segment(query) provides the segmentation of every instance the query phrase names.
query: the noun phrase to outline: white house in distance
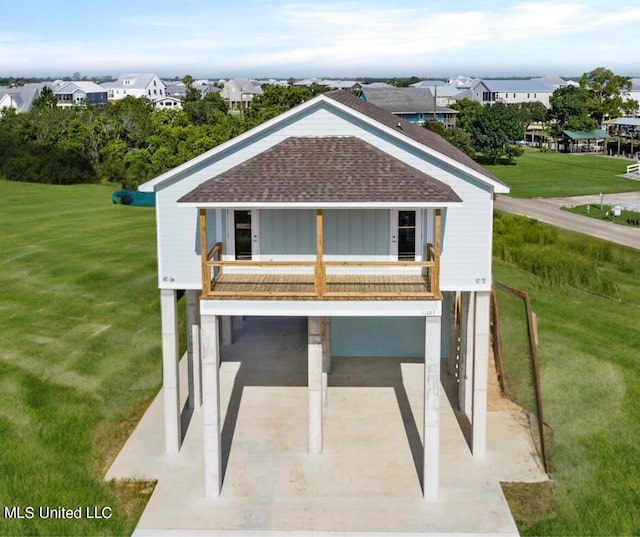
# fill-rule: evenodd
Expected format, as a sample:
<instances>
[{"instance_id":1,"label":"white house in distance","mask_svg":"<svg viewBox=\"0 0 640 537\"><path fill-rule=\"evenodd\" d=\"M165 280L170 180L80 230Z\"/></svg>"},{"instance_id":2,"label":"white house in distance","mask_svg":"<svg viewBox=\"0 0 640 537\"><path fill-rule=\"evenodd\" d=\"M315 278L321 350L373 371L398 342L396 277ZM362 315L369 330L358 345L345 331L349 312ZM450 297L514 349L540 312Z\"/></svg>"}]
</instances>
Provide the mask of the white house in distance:
<instances>
[{"instance_id":1,"label":"white house in distance","mask_svg":"<svg viewBox=\"0 0 640 537\"><path fill-rule=\"evenodd\" d=\"M34 100L39 96L40 92L45 85L44 83L28 83L24 85L5 89L0 89L0 110L7 108L11 108L15 109L17 113L28 112L31 108Z\"/></svg>"},{"instance_id":2,"label":"white house in distance","mask_svg":"<svg viewBox=\"0 0 640 537\"><path fill-rule=\"evenodd\" d=\"M123 99L128 96L137 97L145 97L150 100L154 101L166 95L166 86L156 74L150 73L127 73L121 75L116 82L105 83L102 86L107 89L109 101L113 101Z\"/></svg>"},{"instance_id":3,"label":"white house in distance","mask_svg":"<svg viewBox=\"0 0 640 537\"><path fill-rule=\"evenodd\" d=\"M556 88L542 79L505 79L501 80L479 79L473 83L471 87L464 96L470 99L478 101L484 105L499 102L510 104L539 101L547 107L550 107L549 100Z\"/></svg>"},{"instance_id":4,"label":"white house in distance","mask_svg":"<svg viewBox=\"0 0 640 537\"><path fill-rule=\"evenodd\" d=\"M474 457L483 458L486 450L487 397L493 194L509 192L505 185L439 136L341 90L324 93L142 185L139 190L157 193L158 282L161 300L165 441L168 454L179 452L181 445L181 417L178 360L177 291L186 290L190 401L195 408L203 404L205 495L211 499L225 494L221 467L220 342L230 343L231 316L293 316L308 319L308 452L322 453L324 413L332 356L364 356L421 357L424 361L423 495L428 502L439 499L440 434L439 399L441 367L459 371L459 404L471 422L471 447Z\"/></svg>"}]
</instances>

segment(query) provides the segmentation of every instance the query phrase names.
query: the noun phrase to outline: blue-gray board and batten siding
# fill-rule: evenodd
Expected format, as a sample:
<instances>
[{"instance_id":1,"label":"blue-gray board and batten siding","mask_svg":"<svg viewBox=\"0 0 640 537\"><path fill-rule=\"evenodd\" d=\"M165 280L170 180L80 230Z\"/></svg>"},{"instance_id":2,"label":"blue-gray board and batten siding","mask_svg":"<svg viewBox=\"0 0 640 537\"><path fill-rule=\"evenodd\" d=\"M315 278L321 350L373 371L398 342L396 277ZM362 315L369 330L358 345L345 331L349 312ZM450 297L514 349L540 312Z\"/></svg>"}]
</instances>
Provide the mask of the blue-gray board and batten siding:
<instances>
[{"instance_id":1,"label":"blue-gray board and batten siding","mask_svg":"<svg viewBox=\"0 0 640 537\"><path fill-rule=\"evenodd\" d=\"M421 317L333 317L331 321L331 352L333 356L371 357L424 358L425 346L425 320ZM445 316L441 325L441 341L449 341L449 323L444 321ZM444 293L442 307L443 315L447 312L450 304L450 293ZM441 358L448 358L448 345L441 345ZM384 303L380 302L378 307L383 311Z\"/></svg>"}]
</instances>

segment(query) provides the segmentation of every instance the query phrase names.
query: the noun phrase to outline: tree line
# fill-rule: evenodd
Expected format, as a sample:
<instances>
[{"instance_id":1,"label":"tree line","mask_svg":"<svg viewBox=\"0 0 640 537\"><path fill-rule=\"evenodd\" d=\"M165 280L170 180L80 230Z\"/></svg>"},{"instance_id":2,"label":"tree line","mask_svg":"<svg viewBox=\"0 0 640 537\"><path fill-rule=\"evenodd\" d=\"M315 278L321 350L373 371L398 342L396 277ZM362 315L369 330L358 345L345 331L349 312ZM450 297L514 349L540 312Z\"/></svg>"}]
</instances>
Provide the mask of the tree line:
<instances>
[{"instance_id":1,"label":"tree line","mask_svg":"<svg viewBox=\"0 0 640 537\"><path fill-rule=\"evenodd\" d=\"M322 86L264 86L262 94L255 97L250 108L239 114L231 114L219 93L209 93L203 96L187 75L184 79L187 88L182 110L157 110L147 99L130 97L104 106L60 108L50 88L44 89L34 103L31 112L18 114L13 109L5 109L0 116L0 179L61 184L88 182L114 182L130 189L264 122L328 89ZM569 86L556 90L550 100L551 110L538 102L509 105L498 103L488 106L466 99L453 105L458 111L456 128L448 129L438 122L426 122L425 127L437 132L472 157L487 162L512 161L523 149L516 143L523 139L527 127L534 122L548 123L548 133L556 135L563 130L591 130L597 127L605 116L616 116L637 109L636 101L625 101L620 94L631 87L629 80L601 67L583 75L578 86Z\"/></svg>"},{"instance_id":2,"label":"tree line","mask_svg":"<svg viewBox=\"0 0 640 537\"><path fill-rule=\"evenodd\" d=\"M23 181L59 184L102 182L120 183L124 188L133 189L142 183L212 148L277 115L327 89L319 86L307 87L265 87L263 94L255 98L250 109L241 114L231 114L219 93L209 93L203 97L197 88L188 83L182 110L157 110L147 99L130 97L103 106L59 107L50 89L45 87L29 112L17 114L13 109L5 109L0 116L0 178Z\"/></svg>"}]
</instances>

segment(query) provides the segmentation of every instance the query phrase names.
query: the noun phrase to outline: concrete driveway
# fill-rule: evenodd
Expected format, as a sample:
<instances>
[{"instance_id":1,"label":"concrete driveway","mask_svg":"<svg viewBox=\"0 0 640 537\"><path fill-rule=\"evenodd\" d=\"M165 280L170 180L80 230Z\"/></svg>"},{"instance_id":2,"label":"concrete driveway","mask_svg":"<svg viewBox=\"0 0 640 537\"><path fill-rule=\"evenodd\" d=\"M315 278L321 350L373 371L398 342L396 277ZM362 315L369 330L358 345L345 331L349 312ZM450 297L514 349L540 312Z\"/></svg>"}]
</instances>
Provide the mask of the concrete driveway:
<instances>
[{"instance_id":1,"label":"concrete driveway","mask_svg":"<svg viewBox=\"0 0 640 537\"><path fill-rule=\"evenodd\" d=\"M422 535L517 535L517 530L500 486L500 481L539 481L547 479L536 463L524 416L500 406L500 411L489 412L487 457L482 461L473 458L445 392L441 389L441 497L437 503L426 503L422 497L420 476L423 365L418 359L334 358L330 382L323 454L311 455L307 453L306 319L290 318L250 318L234 323L235 343L223 347L221 369L224 481L220 499L204 499L202 428L202 409L195 409L179 455L171 457L164 453L161 391L107 473L106 479L122 478L158 479L158 484L136 528L135 535L263 535L364 536L385 534Z\"/></svg>"}]
</instances>

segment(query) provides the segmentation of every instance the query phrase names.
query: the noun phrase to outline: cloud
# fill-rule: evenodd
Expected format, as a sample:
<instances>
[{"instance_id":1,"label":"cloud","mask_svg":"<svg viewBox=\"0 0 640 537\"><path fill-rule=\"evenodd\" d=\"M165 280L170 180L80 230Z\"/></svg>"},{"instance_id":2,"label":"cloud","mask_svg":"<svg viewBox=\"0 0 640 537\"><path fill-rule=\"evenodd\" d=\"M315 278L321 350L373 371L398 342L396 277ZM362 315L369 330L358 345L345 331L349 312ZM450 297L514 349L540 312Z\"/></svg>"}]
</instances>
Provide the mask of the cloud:
<instances>
[{"instance_id":1,"label":"cloud","mask_svg":"<svg viewBox=\"0 0 640 537\"><path fill-rule=\"evenodd\" d=\"M98 26L88 13L84 23L75 20L78 31L73 32L53 23L49 25L58 35L48 36L27 26L23 34L0 32L0 40L3 44L4 69L46 67L50 70L94 72L138 70L183 73L271 73L286 76L308 76L335 73L357 75L446 73L459 70L487 75L486 69L510 68L513 73L552 66L556 70L563 65L579 71L585 61L589 69L600 63L614 69L617 58L607 47L629 50L629 41L640 21L640 6L614 10L592 0L555 1L483 2L460 0L455 3L409 0L396 7L386 2L368 0L282 3L275 0L229 4L225 9L188 0L179 3L158 1L156 10L134 2L129 10L112 8ZM625 66L640 71L640 66L631 60Z\"/></svg>"}]
</instances>

